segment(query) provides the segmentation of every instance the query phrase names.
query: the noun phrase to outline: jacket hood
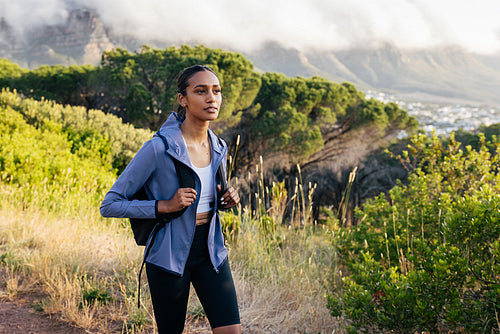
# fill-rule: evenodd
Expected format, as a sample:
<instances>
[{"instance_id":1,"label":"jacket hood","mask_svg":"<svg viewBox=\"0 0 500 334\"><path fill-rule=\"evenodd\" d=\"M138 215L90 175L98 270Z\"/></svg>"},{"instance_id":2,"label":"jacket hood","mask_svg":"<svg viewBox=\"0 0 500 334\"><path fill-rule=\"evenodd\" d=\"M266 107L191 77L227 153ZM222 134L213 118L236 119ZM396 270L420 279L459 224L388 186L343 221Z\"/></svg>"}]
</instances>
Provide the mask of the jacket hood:
<instances>
[{"instance_id":1,"label":"jacket hood","mask_svg":"<svg viewBox=\"0 0 500 334\"><path fill-rule=\"evenodd\" d=\"M176 112L172 112L162 126L159 131L167 140L168 146L167 153L178 160L187 164L190 165L190 161L187 148L180 127L183 121ZM208 133L213 150L218 154L223 155L227 149L227 145L224 141L214 134L212 130L208 129Z\"/></svg>"}]
</instances>

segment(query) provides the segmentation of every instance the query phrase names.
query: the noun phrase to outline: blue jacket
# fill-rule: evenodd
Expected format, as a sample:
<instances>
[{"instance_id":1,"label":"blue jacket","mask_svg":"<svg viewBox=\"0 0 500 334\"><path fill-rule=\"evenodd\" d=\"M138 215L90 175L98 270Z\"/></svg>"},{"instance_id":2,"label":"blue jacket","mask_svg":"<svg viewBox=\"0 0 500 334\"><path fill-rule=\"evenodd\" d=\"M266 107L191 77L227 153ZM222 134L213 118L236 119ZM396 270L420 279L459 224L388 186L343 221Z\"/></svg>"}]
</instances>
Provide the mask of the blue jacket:
<instances>
[{"instance_id":1,"label":"blue jacket","mask_svg":"<svg viewBox=\"0 0 500 334\"><path fill-rule=\"evenodd\" d=\"M192 169L192 165L188 153L180 128L181 122L176 114L172 113L161 127L160 132L167 140L169 146L165 154L165 145L160 137L154 136L143 145L106 195L100 207L101 214L105 217L126 218L157 218L157 200L167 200L173 197L179 186L174 164L172 159L176 159ZM179 217L166 224L158 233L145 262L152 264L169 272L182 276L190 250L196 226L196 214L199 197L198 195L193 204ZM227 260L227 250L225 246L220 220L217 211L217 201L215 201L208 239L209 255L215 271ZM213 171L217 171L219 164L226 170L227 156L227 147L224 141L218 138L213 132L209 130ZM129 200L144 184L148 197L153 200ZM197 193L201 193L200 179L194 171L195 179L195 189ZM214 185L216 176L214 172ZM216 192L213 198L217 198Z\"/></svg>"}]
</instances>

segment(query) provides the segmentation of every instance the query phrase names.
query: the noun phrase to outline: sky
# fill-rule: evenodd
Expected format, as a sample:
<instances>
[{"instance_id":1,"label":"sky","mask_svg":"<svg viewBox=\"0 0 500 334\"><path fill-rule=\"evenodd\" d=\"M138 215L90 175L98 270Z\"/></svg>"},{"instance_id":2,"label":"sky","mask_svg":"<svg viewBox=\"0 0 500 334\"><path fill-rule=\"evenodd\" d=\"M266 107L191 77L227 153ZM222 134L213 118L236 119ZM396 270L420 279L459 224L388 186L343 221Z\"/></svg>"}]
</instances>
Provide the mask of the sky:
<instances>
[{"instance_id":1,"label":"sky","mask_svg":"<svg viewBox=\"0 0 500 334\"><path fill-rule=\"evenodd\" d=\"M61 23L67 19L69 8L85 6L96 10L105 24L117 31L131 34L142 40L162 40L174 43L199 43L212 47L228 47L243 51L257 50L264 42L275 41L286 47L299 49L336 50L358 47L375 47L388 42L402 48L424 48L445 45L458 45L468 50L480 53L500 53L500 0L315 0L214 0L210 1L178 0L0 0L0 15L19 33L27 33L41 25Z\"/></svg>"}]
</instances>

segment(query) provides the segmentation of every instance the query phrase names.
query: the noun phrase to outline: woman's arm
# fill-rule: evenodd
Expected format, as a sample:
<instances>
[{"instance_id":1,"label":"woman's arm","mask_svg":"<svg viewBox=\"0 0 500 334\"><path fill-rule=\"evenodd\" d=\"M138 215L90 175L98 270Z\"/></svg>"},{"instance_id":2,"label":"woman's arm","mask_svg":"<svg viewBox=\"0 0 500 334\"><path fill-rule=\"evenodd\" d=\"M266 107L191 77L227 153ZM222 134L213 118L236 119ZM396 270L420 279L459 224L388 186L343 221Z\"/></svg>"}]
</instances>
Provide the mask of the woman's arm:
<instances>
[{"instance_id":1,"label":"woman's arm","mask_svg":"<svg viewBox=\"0 0 500 334\"><path fill-rule=\"evenodd\" d=\"M123 172L118 178L103 200L100 207L101 215L105 217L126 218L155 218L157 209L155 200L129 200L145 183L156 168L157 153L152 139L143 145Z\"/></svg>"}]
</instances>

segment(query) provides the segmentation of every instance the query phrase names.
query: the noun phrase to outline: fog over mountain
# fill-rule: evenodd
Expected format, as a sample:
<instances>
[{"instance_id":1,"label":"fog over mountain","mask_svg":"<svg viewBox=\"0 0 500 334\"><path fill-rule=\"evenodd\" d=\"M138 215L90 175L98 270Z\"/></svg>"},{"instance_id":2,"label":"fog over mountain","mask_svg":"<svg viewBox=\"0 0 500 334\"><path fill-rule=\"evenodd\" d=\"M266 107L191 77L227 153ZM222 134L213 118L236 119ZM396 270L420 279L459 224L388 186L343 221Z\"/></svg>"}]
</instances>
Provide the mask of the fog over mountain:
<instances>
[{"instance_id":1,"label":"fog over mountain","mask_svg":"<svg viewBox=\"0 0 500 334\"><path fill-rule=\"evenodd\" d=\"M241 52L253 62L258 70L284 73L289 76L306 76L319 75L338 82L349 81L364 89L377 89L403 93L410 97L492 104L500 104L500 21L497 16L500 11L500 2L479 0L474 2L474 6L442 0L377 0L369 2L361 0L346 1L326 0L294 1L273 0L261 2L219 0L208 3L189 0L183 2L148 0L140 2L129 0L49 0L41 2L36 0L0 0L0 57L5 57L31 68L44 64L97 64L103 51L116 47L124 47L134 51L144 44L159 48L183 44L202 44Z\"/></svg>"},{"instance_id":2,"label":"fog over mountain","mask_svg":"<svg viewBox=\"0 0 500 334\"><path fill-rule=\"evenodd\" d=\"M500 51L500 21L498 17L500 1L476 0L472 3L463 1L443 0L352 0L347 2L339 0L276 0L262 1L240 0L216 0L209 2L190 0L179 1L167 0L44 0L0 0L0 14L18 34L28 34L38 27L65 22L73 8L89 8L95 11L106 26L122 33L132 35L142 40L160 40L178 43L197 41L207 45L225 45L239 50L252 51L269 41L277 41L286 48L335 50L357 47L378 47L380 42L391 43L400 48L424 48L447 44L455 44L482 54Z\"/></svg>"}]
</instances>

